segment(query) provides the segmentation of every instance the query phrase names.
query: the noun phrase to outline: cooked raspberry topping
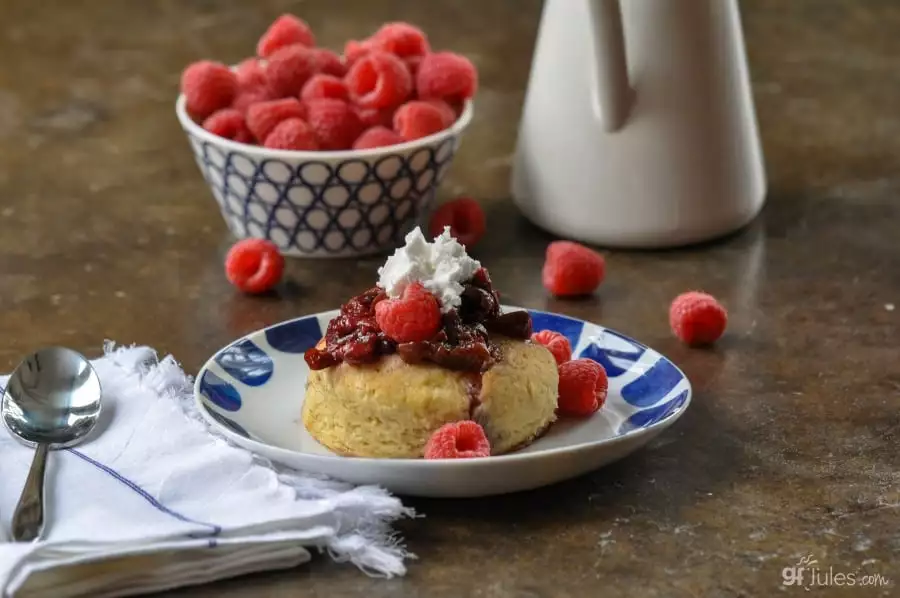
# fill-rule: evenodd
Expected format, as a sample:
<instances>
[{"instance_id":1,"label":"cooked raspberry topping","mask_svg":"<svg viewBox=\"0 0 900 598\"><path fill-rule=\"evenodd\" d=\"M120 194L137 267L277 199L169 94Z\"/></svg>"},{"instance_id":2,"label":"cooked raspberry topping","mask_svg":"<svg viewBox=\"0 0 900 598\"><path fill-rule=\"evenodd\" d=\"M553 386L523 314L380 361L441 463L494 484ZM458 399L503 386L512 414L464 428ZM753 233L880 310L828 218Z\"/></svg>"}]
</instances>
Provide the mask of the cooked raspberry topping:
<instances>
[{"instance_id":1,"label":"cooked raspberry topping","mask_svg":"<svg viewBox=\"0 0 900 598\"><path fill-rule=\"evenodd\" d=\"M377 312L382 311L381 320L401 317L394 312L394 307L376 309L376 305L388 299L382 288L375 287L352 299L342 307L340 315L330 322L325 335L324 349L312 348L306 352L305 358L311 369L322 369L344 362L355 365L377 361L382 356L397 352L406 363L434 363L448 369L475 372L482 372L490 368L500 357L499 347L490 339L490 332L518 339L528 339L532 331L530 315L525 310L501 314L499 296L493 288L487 269L481 268L464 284L459 307L443 314L437 331L425 340L418 340L399 342L379 326Z\"/></svg>"}]
</instances>

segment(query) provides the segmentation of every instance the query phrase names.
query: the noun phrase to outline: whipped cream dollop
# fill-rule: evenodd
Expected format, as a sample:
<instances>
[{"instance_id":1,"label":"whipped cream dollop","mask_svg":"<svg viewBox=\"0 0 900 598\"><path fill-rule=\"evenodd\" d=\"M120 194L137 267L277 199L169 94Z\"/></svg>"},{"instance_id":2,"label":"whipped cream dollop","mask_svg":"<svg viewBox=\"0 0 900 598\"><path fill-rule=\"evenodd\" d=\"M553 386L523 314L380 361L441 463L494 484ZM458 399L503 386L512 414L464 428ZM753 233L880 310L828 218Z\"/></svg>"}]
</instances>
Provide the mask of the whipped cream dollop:
<instances>
[{"instance_id":1,"label":"whipped cream dollop","mask_svg":"<svg viewBox=\"0 0 900 598\"><path fill-rule=\"evenodd\" d=\"M460 296L464 288L462 283L469 280L481 266L479 262L469 257L464 247L451 237L449 227L445 227L444 231L429 244L418 226L405 237L405 246L397 249L378 270L379 278L377 285L384 290L389 297L395 298L400 296L409 284L418 281L439 300L442 312L446 313L461 304Z\"/></svg>"}]
</instances>

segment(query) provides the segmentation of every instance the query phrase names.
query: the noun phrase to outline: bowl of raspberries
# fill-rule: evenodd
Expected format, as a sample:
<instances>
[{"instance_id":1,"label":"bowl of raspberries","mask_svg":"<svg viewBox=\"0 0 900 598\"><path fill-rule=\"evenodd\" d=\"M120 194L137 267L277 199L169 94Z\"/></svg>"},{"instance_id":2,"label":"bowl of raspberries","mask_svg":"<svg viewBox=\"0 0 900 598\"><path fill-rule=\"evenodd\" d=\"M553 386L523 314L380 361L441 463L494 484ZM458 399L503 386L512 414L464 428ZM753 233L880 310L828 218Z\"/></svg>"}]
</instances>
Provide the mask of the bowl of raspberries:
<instances>
[{"instance_id":1,"label":"bowl of raspberries","mask_svg":"<svg viewBox=\"0 0 900 598\"><path fill-rule=\"evenodd\" d=\"M303 257L352 257L385 252L397 247L409 231L426 219L438 187L451 164L473 112L472 100L478 85L477 70L467 57L450 51L432 49L425 33L412 23L387 22L365 39L347 41L341 53L319 46L309 25L295 15L281 14L259 38L254 55L233 66L203 58L184 68L175 111L202 173L230 230L238 238L258 238L272 241L284 255Z\"/></svg>"}]
</instances>

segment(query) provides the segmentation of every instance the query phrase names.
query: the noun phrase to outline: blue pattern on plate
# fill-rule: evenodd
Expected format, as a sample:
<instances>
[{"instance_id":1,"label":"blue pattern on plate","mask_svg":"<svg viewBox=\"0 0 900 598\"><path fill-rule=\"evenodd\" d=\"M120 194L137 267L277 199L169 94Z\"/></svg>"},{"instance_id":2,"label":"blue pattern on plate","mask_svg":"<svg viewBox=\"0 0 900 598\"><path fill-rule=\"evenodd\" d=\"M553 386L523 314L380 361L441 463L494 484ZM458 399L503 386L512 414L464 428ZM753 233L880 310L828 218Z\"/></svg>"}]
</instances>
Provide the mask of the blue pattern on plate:
<instances>
[{"instance_id":1,"label":"blue pattern on plate","mask_svg":"<svg viewBox=\"0 0 900 598\"><path fill-rule=\"evenodd\" d=\"M543 330L551 330L564 335L569 341L573 349L577 346L584 327L584 322L576 319L556 314L539 311L533 311L529 310L532 320L533 331L537 332Z\"/></svg>"},{"instance_id":2,"label":"blue pattern on plate","mask_svg":"<svg viewBox=\"0 0 900 598\"><path fill-rule=\"evenodd\" d=\"M237 434L246 438L250 438L250 434L241 426L232 420L224 416L213 410L207 410L208 413L217 421L225 427Z\"/></svg>"},{"instance_id":3,"label":"blue pattern on plate","mask_svg":"<svg viewBox=\"0 0 900 598\"><path fill-rule=\"evenodd\" d=\"M587 345L578 355L578 357L591 359L601 364L609 377L618 377L629 371L633 364L644 355L646 348L636 342L604 329L601 336ZM616 349L603 345L605 336L613 337L632 347L632 350L624 350ZM624 367L617 364L612 358L625 363Z\"/></svg>"},{"instance_id":4,"label":"blue pattern on plate","mask_svg":"<svg viewBox=\"0 0 900 598\"><path fill-rule=\"evenodd\" d=\"M224 410L234 412L240 410L242 402L240 394L235 387L221 378L210 370L206 370L203 374L200 383L200 391L210 402Z\"/></svg>"},{"instance_id":5,"label":"blue pattern on plate","mask_svg":"<svg viewBox=\"0 0 900 598\"><path fill-rule=\"evenodd\" d=\"M215 361L231 376L248 386L260 386L266 383L272 375L274 368L273 360L255 344L247 338L228 347L216 356Z\"/></svg>"},{"instance_id":6,"label":"blue pattern on plate","mask_svg":"<svg viewBox=\"0 0 900 598\"><path fill-rule=\"evenodd\" d=\"M653 405L670 393L678 383L683 380L683 376L672 363L662 357L640 376L622 388L621 394L624 400L630 404L639 407L645 407Z\"/></svg>"},{"instance_id":7,"label":"blue pattern on plate","mask_svg":"<svg viewBox=\"0 0 900 598\"><path fill-rule=\"evenodd\" d=\"M619 434L625 433L633 429L648 427L665 419L673 413L685 403L689 392L685 389L671 400L651 408L639 411L630 416L619 428Z\"/></svg>"},{"instance_id":8,"label":"blue pattern on plate","mask_svg":"<svg viewBox=\"0 0 900 598\"><path fill-rule=\"evenodd\" d=\"M317 318L312 316L283 323L270 328L265 331L267 342L276 350L287 353L303 353L308 349L314 346L321 339L323 334Z\"/></svg>"}]
</instances>

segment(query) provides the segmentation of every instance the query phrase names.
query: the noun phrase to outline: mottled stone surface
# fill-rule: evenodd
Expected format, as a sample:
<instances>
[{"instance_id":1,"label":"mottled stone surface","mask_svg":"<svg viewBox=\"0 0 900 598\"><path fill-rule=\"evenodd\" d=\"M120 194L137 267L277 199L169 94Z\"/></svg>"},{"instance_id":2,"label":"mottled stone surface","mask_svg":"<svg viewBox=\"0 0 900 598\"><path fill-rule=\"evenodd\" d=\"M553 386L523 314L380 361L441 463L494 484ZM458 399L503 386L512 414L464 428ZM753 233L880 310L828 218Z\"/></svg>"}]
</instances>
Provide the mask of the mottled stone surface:
<instances>
[{"instance_id":1,"label":"mottled stone surface","mask_svg":"<svg viewBox=\"0 0 900 598\"><path fill-rule=\"evenodd\" d=\"M105 338L149 344L176 355L190 372L233 337L286 318L329 308L372 282L377 260L362 261L338 282L329 263L291 261L284 291L276 298L245 298L232 291L222 275L222 258L230 239L172 114L180 68L201 56L233 62L250 52L259 33L282 10L306 16L326 46L365 35L386 19L408 19L427 27L435 46L466 52L477 62L483 78L477 113L442 195L470 193L486 201L492 233L477 250L509 302L575 314L626 331L672 357L689 375L697 390L692 407L682 420L645 450L592 475L538 491L486 500L410 500L425 517L399 526L417 557L404 579L376 580L322 557L295 571L258 575L182 592L176 596L396 596L400 597L737 596L803 595L801 588L783 588L781 570L809 553L836 572L875 571L894 579L892 588L823 587L830 596L896 595L900 581L900 363L897 344L900 314L900 151L900 6L892 0L753 0L742 5L770 184L769 202L761 217L741 234L707 246L664 252L608 252L609 278L596 298L579 302L553 301L542 290L537 272L548 237L521 219L507 198L509 160L541 5L536 0L191 1L64 1L4 0L0 34L0 225L0 365L10 368L25 350L58 342L95 354ZM728 336L712 351L688 350L667 331L666 306L675 293L700 286L722 297L733 315Z\"/></svg>"}]
</instances>

